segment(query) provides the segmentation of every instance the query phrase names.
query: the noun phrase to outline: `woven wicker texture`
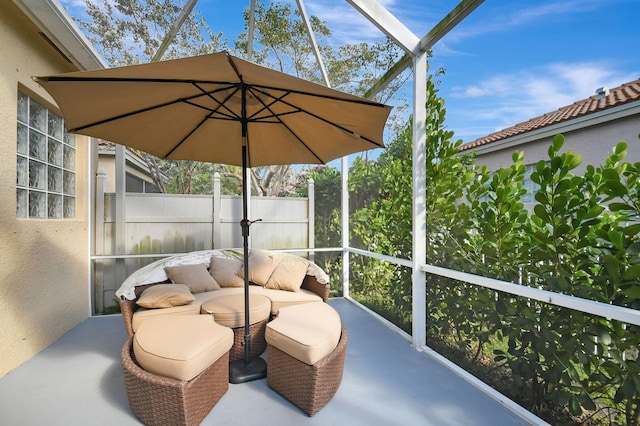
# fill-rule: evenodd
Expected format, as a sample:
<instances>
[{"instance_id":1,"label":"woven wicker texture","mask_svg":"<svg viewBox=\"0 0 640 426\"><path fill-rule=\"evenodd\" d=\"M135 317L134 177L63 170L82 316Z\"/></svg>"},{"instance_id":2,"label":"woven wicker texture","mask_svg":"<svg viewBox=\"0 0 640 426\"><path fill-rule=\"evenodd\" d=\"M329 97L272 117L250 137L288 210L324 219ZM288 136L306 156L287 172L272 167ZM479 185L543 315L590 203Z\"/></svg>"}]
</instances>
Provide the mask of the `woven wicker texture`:
<instances>
[{"instance_id":1,"label":"woven wicker texture","mask_svg":"<svg viewBox=\"0 0 640 426\"><path fill-rule=\"evenodd\" d=\"M139 298L143 291L151 286L158 284L163 284L168 282L165 282L142 285L136 287L135 291L136 299L132 300L125 299L120 301L120 308L123 318L125 325L126 330L129 337L133 336L134 333L132 325L132 320L134 312L138 309L138 305L136 303L137 298Z\"/></svg>"},{"instance_id":2,"label":"woven wicker texture","mask_svg":"<svg viewBox=\"0 0 640 426\"><path fill-rule=\"evenodd\" d=\"M263 353L267 346L265 338L265 332L268 318L250 326L250 357L254 357ZM244 358L244 340L245 326L241 327L233 328L234 336L234 341L232 347L229 352L229 362Z\"/></svg>"},{"instance_id":3,"label":"woven wicker texture","mask_svg":"<svg viewBox=\"0 0 640 426\"><path fill-rule=\"evenodd\" d=\"M182 381L159 376L145 371L136 363L132 347L132 338L130 337L122 348L121 356L126 389L129 402L133 412L145 425L199 425L228 389L228 353L226 353L199 375L189 381Z\"/></svg>"},{"instance_id":4,"label":"woven wicker texture","mask_svg":"<svg viewBox=\"0 0 640 426\"><path fill-rule=\"evenodd\" d=\"M311 291L317 294L322 298L324 302L327 302L330 294L330 286L327 284L323 284L317 281L316 276L306 275L300 288Z\"/></svg>"},{"instance_id":5,"label":"woven wicker texture","mask_svg":"<svg viewBox=\"0 0 640 426\"><path fill-rule=\"evenodd\" d=\"M307 414L313 416L329 402L335 394L340 385L343 375L348 337L346 329L343 324L340 339L336 348L328 355L313 365L308 365L294 358L282 351L268 344L267 367L267 384Z\"/></svg>"}]
</instances>

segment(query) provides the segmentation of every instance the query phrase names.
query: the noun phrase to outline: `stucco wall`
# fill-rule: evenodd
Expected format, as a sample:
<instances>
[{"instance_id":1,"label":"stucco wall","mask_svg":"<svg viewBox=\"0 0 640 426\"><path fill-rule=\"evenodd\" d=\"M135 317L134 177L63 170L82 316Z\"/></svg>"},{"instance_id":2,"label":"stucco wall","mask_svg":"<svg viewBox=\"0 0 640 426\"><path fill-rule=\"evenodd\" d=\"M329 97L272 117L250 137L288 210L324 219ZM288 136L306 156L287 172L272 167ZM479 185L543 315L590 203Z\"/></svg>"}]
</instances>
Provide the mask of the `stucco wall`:
<instances>
[{"instance_id":1,"label":"stucco wall","mask_svg":"<svg viewBox=\"0 0 640 426\"><path fill-rule=\"evenodd\" d=\"M105 192L112 193L116 192L115 187L115 172L116 168L115 161L115 156L100 155L99 158L98 168L104 170L107 175Z\"/></svg>"},{"instance_id":2,"label":"stucco wall","mask_svg":"<svg viewBox=\"0 0 640 426\"><path fill-rule=\"evenodd\" d=\"M99 154L98 169L103 169L106 173L106 187L105 192L110 193L116 192L116 168L115 155L105 154ZM127 161L126 168L126 173L153 184L153 179L146 173L131 165L130 161Z\"/></svg>"},{"instance_id":3,"label":"stucco wall","mask_svg":"<svg viewBox=\"0 0 640 426\"><path fill-rule=\"evenodd\" d=\"M55 108L50 97L30 77L76 70L39 35L31 22L10 2L3 2L0 18L0 124L0 258L0 378L14 369L88 317L89 313L88 266L89 210L88 205L89 145L84 137L77 136L76 177L76 219L67 220L16 219L16 141L17 93L19 88L45 105Z\"/></svg>"},{"instance_id":4,"label":"stucco wall","mask_svg":"<svg viewBox=\"0 0 640 426\"><path fill-rule=\"evenodd\" d=\"M597 166L603 164L605 159L611 155L613 149L618 142L624 141L628 144L626 161L633 162L640 162L640 116L636 115L611 121L607 123L588 127L570 132L561 132L565 137L562 153L572 149L576 154L582 155L582 163L574 173L583 173L587 165ZM525 156L525 164L534 164L541 160L548 160L548 149L552 141L552 136L537 141L513 147L486 153L480 153L475 164L486 165L491 171L512 164L511 155L514 151L523 151Z\"/></svg>"}]
</instances>

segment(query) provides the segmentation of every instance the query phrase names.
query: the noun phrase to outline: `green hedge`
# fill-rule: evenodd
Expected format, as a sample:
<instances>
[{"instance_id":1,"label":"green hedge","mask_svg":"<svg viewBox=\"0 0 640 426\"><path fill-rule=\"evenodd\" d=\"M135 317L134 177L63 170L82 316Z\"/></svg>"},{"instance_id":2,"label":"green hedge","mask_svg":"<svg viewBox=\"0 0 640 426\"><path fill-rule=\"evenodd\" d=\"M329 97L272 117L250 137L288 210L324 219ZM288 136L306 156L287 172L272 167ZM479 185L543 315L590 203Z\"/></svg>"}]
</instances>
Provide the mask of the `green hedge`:
<instances>
[{"instance_id":1,"label":"green hedge","mask_svg":"<svg viewBox=\"0 0 640 426\"><path fill-rule=\"evenodd\" d=\"M557 135L548 149L548 160L538 162L530 178L538 187L530 210L522 203L525 160L522 153L514 152L511 165L493 172L473 164L473 157L458 154L459 142L444 125L446 112L432 80L427 80L427 148L424 154L427 166L426 204L427 225L426 262L435 265L633 309L640 309L640 163L624 162L627 144L620 141L602 166L588 165L584 174L574 173L582 158L572 151L562 151L564 136ZM435 342L445 342L470 360L500 370L509 387L507 394L534 413L543 416L550 406L563 407L574 416L606 424L639 425L640 405L639 328L634 326L440 277L429 274L427 284L427 337ZM412 190L411 153L412 127L407 125L376 160L355 160L349 171L351 246L400 258L412 257ZM411 333L411 269L361 256L351 256L350 295ZM316 246L335 246L339 223L339 182L335 169L324 168L314 171L316 186L324 201L316 232ZM330 268L335 282L339 282L339 268Z\"/></svg>"}]
</instances>

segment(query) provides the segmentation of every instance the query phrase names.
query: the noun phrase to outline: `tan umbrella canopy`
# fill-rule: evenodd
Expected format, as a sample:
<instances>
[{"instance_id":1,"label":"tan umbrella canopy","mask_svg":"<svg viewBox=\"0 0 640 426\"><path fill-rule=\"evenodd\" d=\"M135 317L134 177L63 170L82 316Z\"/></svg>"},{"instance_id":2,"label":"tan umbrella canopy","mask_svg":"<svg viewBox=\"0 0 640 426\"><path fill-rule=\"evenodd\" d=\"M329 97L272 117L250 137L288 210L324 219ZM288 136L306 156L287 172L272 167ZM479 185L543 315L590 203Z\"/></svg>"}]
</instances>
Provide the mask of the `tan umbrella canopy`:
<instances>
[{"instance_id":1,"label":"tan umbrella canopy","mask_svg":"<svg viewBox=\"0 0 640 426\"><path fill-rule=\"evenodd\" d=\"M254 64L222 52L202 56L109 69L70 73L36 79L53 96L61 109L69 132L93 136L145 151L160 158L193 160L238 165L242 165L242 126L246 123L247 167L283 164L309 164L324 163L351 153L385 146L381 135L391 107L344 93Z\"/></svg>"},{"instance_id":2,"label":"tan umbrella canopy","mask_svg":"<svg viewBox=\"0 0 640 426\"><path fill-rule=\"evenodd\" d=\"M349 154L383 146L383 132L391 107L324 87L220 52L201 56L102 70L78 72L36 78L37 82L51 94L62 111L68 131L97 137L141 150L162 158L242 165L244 180L247 167L284 164L309 164L324 163ZM245 358L230 365L230 382L239 383L265 377L266 366L261 358L250 358L248 243L250 221L247 217L248 186L243 180L243 218L241 222L244 245L245 291Z\"/></svg>"}]
</instances>

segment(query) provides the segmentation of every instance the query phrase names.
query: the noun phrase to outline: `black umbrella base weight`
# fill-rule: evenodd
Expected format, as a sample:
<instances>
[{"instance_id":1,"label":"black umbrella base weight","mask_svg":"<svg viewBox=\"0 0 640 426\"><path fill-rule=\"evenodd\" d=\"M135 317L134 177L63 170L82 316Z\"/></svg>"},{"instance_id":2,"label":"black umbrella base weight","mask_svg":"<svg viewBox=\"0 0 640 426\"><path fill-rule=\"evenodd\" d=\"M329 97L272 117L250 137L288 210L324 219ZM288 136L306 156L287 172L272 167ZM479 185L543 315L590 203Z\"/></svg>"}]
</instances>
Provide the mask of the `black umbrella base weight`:
<instances>
[{"instance_id":1,"label":"black umbrella base weight","mask_svg":"<svg viewBox=\"0 0 640 426\"><path fill-rule=\"evenodd\" d=\"M229 366L229 382L233 384L237 384L262 379L266 377L267 368L266 361L260 357L253 357L249 359L249 363L246 362L244 358L231 362Z\"/></svg>"}]
</instances>

